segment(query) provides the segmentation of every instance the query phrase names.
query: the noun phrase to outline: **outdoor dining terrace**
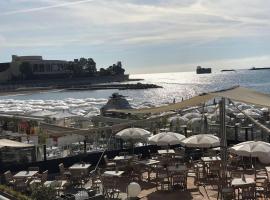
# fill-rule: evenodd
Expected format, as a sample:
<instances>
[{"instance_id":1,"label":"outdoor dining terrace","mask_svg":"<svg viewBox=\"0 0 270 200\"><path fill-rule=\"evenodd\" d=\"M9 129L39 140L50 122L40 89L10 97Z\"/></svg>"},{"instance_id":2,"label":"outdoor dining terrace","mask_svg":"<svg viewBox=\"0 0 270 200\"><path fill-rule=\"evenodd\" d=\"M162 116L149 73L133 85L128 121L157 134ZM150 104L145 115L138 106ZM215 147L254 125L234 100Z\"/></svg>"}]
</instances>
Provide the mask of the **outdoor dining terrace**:
<instances>
[{"instance_id":1,"label":"outdoor dining terrace","mask_svg":"<svg viewBox=\"0 0 270 200\"><path fill-rule=\"evenodd\" d=\"M58 173L51 173L48 170L42 171L37 167L30 167L26 170L15 172L6 171L3 175L5 184L12 189L30 196L37 191L48 191L43 188L49 188L51 193L58 199L132 199L155 200L167 198L168 199L266 199L270 197L270 185L269 180L270 167L259 163L252 153L246 149L246 154L242 151L230 150L226 164L226 177L223 176L223 169L221 159L219 144L214 141L209 141L208 145L202 143L194 146L190 140L186 140L186 145L161 146L158 151L152 151L147 155L135 154L131 151L121 151L115 156L109 156L104 152L101 164L96 166L86 162L78 162L66 167L62 162L59 165ZM249 152L254 156L249 156Z\"/></svg>"}]
</instances>

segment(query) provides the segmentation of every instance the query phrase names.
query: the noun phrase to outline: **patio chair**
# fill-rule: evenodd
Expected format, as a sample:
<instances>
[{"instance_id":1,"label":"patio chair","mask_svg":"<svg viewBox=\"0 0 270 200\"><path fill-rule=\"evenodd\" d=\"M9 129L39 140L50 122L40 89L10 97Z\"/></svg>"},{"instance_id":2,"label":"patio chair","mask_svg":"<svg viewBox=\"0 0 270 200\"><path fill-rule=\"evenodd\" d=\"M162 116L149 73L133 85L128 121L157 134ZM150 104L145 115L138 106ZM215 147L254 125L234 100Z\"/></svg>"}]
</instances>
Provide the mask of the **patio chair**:
<instances>
[{"instance_id":1,"label":"patio chair","mask_svg":"<svg viewBox=\"0 0 270 200\"><path fill-rule=\"evenodd\" d=\"M160 170L156 171L156 189L159 190L159 186L161 190L170 190L171 188L171 183L168 172L166 171L168 170Z\"/></svg>"},{"instance_id":2,"label":"patio chair","mask_svg":"<svg viewBox=\"0 0 270 200\"><path fill-rule=\"evenodd\" d=\"M228 200L235 199L235 191L234 189L229 182L225 179L226 180L222 179L219 179L217 183L218 187L218 194L217 199L221 198L223 200Z\"/></svg>"},{"instance_id":3,"label":"patio chair","mask_svg":"<svg viewBox=\"0 0 270 200\"><path fill-rule=\"evenodd\" d=\"M116 163L112 161L109 160L107 156L108 155L104 155L103 157L104 159L105 165L106 163L106 168L110 168L111 169L116 167Z\"/></svg>"},{"instance_id":4,"label":"patio chair","mask_svg":"<svg viewBox=\"0 0 270 200\"><path fill-rule=\"evenodd\" d=\"M39 167L31 166L33 167L28 167L28 171L38 171L39 173Z\"/></svg>"},{"instance_id":5,"label":"patio chair","mask_svg":"<svg viewBox=\"0 0 270 200\"><path fill-rule=\"evenodd\" d=\"M182 190L186 190L187 188L187 172L182 172L184 173L173 173L171 176L172 187L176 187L181 189Z\"/></svg>"},{"instance_id":6,"label":"patio chair","mask_svg":"<svg viewBox=\"0 0 270 200\"><path fill-rule=\"evenodd\" d=\"M215 180L219 179L220 176L221 164L220 162L211 162L208 164L207 175L208 180Z\"/></svg>"},{"instance_id":7,"label":"patio chair","mask_svg":"<svg viewBox=\"0 0 270 200\"><path fill-rule=\"evenodd\" d=\"M94 171L94 170L90 172L91 188L93 190L97 193L100 193L101 188L102 184L100 176L100 172L98 171Z\"/></svg>"},{"instance_id":8,"label":"patio chair","mask_svg":"<svg viewBox=\"0 0 270 200\"><path fill-rule=\"evenodd\" d=\"M144 172L148 172L148 168L147 170L145 170L146 168L145 166L138 164L134 164L132 167L132 171L130 175L131 182L132 181L141 181L143 178L143 174Z\"/></svg>"},{"instance_id":9,"label":"patio chair","mask_svg":"<svg viewBox=\"0 0 270 200\"><path fill-rule=\"evenodd\" d=\"M15 183L15 179L13 177L11 173L12 172L8 170L8 172L7 170L4 174L5 183L9 186L14 187Z\"/></svg>"},{"instance_id":10,"label":"patio chair","mask_svg":"<svg viewBox=\"0 0 270 200\"><path fill-rule=\"evenodd\" d=\"M103 189L103 194L105 197L106 198L111 199L115 199L119 197L120 191L117 187L116 183L117 181L115 177L112 181L112 177L101 176L101 178Z\"/></svg>"},{"instance_id":11,"label":"patio chair","mask_svg":"<svg viewBox=\"0 0 270 200\"><path fill-rule=\"evenodd\" d=\"M67 169L66 170L63 163L61 163L57 166L59 166L59 170L60 174L61 175L63 179L69 179L71 174Z\"/></svg>"},{"instance_id":12,"label":"patio chair","mask_svg":"<svg viewBox=\"0 0 270 200\"><path fill-rule=\"evenodd\" d=\"M175 150L174 159L176 161L181 161L179 162L184 161L185 155L185 149L176 148Z\"/></svg>"},{"instance_id":13,"label":"patio chair","mask_svg":"<svg viewBox=\"0 0 270 200\"><path fill-rule=\"evenodd\" d=\"M51 187L55 189L57 193L58 196L60 196L60 193L65 191L68 185L68 182L65 180L56 180L51 183Z\"/></svg>"},{"instance_id":14,"label":"patio chair","mask_svg":"<svg viewBox=\"0 0 270 200\"><path fill-rule=\"evenodd\" d=\"M255 169L254 168L255 180L259 180L258 181L260 180L265 181L263 180L268 179L268 174L266 170L264 169L257 170Z\"/></svg>"},{"instance_id":15,"label":"patio chair","mask_svg":"<svg viewBox=\"0 0 270 200\"><path fill-rule=\"evenodd\" d=\"M84 179L83 177L84 175L79 172L81 171L72 171L74 170L71 171L70 180L73 187L82 187L84 183Z\"/></svg>"},{"instance_id":16,"label":"patio chair","mask_svg":"<svg viewBox=\"0 0 270 200\"><path fill-rule=\"evenodd\" d=\"M203 161L193 161L193 168L195 173L195 177L194 181L195 185L199 184L205 177L204 166L202 162Z\"/></svg>"},{"instance_id":17,"label":"patio chair","mask_svg":"<svg viewBox=\"0 0 270 200\"><path fill-rule=\"evenodd\" d=\"M44 171L40 176L41 177L34 178L29 184L32 189L35 185L39 185L42 184L46 182L48 178L48 170Z\"/></svg>"},{"instance_id":18,"label":"patio chair","mask_svg":"<svg viewBox=\"0 0 270 200\"><path fill-rule=\"evenodd\" d=\"M20 192L24 193L28 191L28 180L22 179L16 179L15 182L14 186L15 190Z\"/></svg>"},{"instance_id":19,"label":"patio chair","mask_svg":"<svg viewBox=\"0 0 270 200\"><path fill-rule=\"evenodd\" d=\"M241 187L240 190L241 190L241 194L242 200L256 200L256 193L255 184L249 184L251 185L246 185Z\"/></svg>"},{"instance_id":20,"label":"patio chair","mask_svg":"<svg viewBox=\"0 0 270 200\"><path fill-rule=\"evenodd\" d=\"M120 151L119 156L125 156L129 155L129 152L121 152Z\"/></svg>"}]
</instances>

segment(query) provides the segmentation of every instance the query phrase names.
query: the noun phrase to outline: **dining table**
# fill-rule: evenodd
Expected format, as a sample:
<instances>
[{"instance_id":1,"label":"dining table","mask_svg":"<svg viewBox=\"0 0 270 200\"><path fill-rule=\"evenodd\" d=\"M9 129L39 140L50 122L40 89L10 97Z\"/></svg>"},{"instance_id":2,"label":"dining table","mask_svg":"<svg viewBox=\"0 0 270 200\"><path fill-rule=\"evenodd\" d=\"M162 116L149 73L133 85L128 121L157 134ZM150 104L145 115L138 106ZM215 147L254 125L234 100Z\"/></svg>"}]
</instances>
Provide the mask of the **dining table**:
<instances>
[{"instance_id":1,"label":"dining table","mask_svg":"<svg viewBox=\"0 0 270 200\"><path fill-rule=\"evenodd\" d=\"M27 179L32 178L39 173L37 172L39 171L21 171L17 173L13 176L14 178L15 179Z\"/></svg>"},{"instance_id":2,"label":"dining table","mask_svg":"<svg viewBox=\"0 0 270 200\"><path fill-rule=\"evenodd\" d=\"M69 170L71 174L76 173L78 173L82 175L88 175L90 167L91 167L91 164L85 163L77 163L73 164L73 165L69 167Z\"/></svg>"}]
</instances>

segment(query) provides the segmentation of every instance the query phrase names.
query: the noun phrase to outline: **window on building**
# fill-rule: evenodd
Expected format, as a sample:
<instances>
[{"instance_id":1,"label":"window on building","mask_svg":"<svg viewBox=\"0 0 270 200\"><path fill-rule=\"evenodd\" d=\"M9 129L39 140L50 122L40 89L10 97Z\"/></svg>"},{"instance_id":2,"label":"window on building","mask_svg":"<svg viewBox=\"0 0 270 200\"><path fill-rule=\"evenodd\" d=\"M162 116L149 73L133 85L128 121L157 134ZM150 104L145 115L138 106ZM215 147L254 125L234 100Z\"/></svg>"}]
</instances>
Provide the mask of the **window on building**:
<instances>
[{"instance_id":1,"label":"window on building","mask_svg":"<svg viewBox=\"0 0 270 200\"><path fill-rule=\"evenodd\" d=\"M39 67L39 72L44 72L45 71L45 67L44 64L40 64Z\"/></svg>"},{"instance_id":2,"label":"window on building","mask_svg":"<svg viewBox=\"0 0 270 200\"><path fill-rule=\"evenodd\" d=\"M45 67L45 71L47 72L51 72L51 68L50 64L46 64Z\"/></svg>"},{"instance_id":3,"label":"window on building","mask_svg":"<svg viewBox=\"0 0 270 200\"><path fill-rule=\"evenodd\" d=\"M38 64L34 64L33 67L33 72L38 72Z\"/></svg>"}]
</instances>

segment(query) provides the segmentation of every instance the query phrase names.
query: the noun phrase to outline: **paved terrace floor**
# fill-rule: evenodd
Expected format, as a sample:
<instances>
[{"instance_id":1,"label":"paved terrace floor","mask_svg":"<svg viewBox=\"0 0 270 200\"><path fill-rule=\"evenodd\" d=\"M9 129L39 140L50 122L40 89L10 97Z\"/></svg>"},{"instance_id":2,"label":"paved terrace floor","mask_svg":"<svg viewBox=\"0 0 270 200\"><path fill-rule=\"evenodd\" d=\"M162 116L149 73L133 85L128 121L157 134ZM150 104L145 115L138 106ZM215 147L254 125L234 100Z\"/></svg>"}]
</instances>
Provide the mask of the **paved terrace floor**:
<instances>
[{"instance_id":1,"label":"paved terrace floor","mask_svg":"<svg viewBox=\"0 0 270 200\"><path fill-rule=\"evenodd\" d=\"M178 199L185 200L197 199L199 200L203 199L208 200L216 200L218 195L217 188L217 180L207 184L207 185L200 184L198 185L194 185L194 180L193 175L191 172L190 175L187 180L187 189L188 190L182 191L178 189L174 189L167 191L162 191L158 190L157 192L156 186L154 182L149 182L146 180L141 181L137 182L141 185L142 190L138 197L142 200L180 200ZM120 188L121 193L120 194L118 199L121 200L126 200L127 196L126 192L129 181L128 177L122 177L119 182ZM76 196L76 200L84 200L83 193L78 192ZM83 187L87 187L91 186L91 182L90 181ZM147 176L147 175L145 173L145 176L147 180ZM253 177L255 176L250 175Z\"/></svg>"}]
</instances>

